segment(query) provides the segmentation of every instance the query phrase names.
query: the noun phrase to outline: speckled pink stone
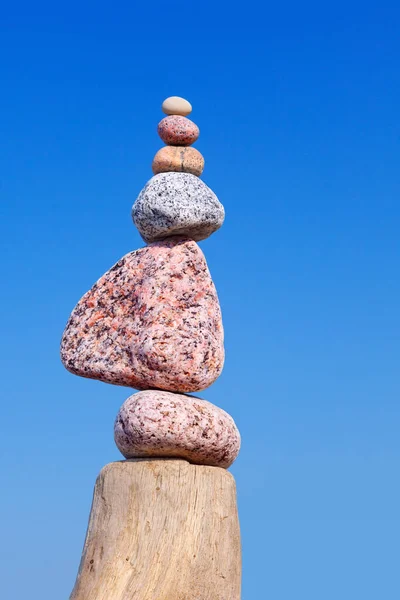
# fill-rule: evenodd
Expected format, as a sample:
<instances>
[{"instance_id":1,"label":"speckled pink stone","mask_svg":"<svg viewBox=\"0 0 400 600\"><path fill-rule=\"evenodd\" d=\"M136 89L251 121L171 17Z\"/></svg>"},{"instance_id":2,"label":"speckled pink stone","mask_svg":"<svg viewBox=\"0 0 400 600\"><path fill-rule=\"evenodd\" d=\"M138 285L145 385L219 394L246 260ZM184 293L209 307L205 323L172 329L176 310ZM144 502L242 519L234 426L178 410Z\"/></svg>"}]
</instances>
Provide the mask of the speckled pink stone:
<instances>
[{"instance_id":1,"label":"speckled pink stone","mask_svg":"<svg viewBox=\"0 0 400 600\"><path fill-rule=\"evenodd\" d=\"M189 146L195 142L198 138L200 133L199 129L196 124L186 117L174 115L163 118L158 125L158 133L161 138L167 145L176 146Z\"/></svg>"},{"instance_id":2,"label":"speckled pink stone","mask_svg":"<svg viewBox=\"0 0 400 600\"><path fill-rule=\"evenodd\" d=\"M138 392L128 398L122 406L115 421L114 434L116 444L123 455L127 458L154 457L173 458L183 458L193 463L228 468L237 457L240 449L240 434L231 416L221 409L207 401L195 397L154 390Z\"/></svg>"},{"instance_id":3,"label":"speckled pink stone","mask_svg":"<svg viewBox=\"0 0 400 600\"><path fill-rule=\"evenodd\" d=\"M76 375L100 380L104 382L141 389L155 388L179 392L192 392L204 389L212 384L221 373L224 361L223 330L219 301L203 253L195 242L186 238L169 238L128 254L109 270L83 297L73 311L65 329L61 344L61 359L66 368Z\"/></svg>"}]
</instances>

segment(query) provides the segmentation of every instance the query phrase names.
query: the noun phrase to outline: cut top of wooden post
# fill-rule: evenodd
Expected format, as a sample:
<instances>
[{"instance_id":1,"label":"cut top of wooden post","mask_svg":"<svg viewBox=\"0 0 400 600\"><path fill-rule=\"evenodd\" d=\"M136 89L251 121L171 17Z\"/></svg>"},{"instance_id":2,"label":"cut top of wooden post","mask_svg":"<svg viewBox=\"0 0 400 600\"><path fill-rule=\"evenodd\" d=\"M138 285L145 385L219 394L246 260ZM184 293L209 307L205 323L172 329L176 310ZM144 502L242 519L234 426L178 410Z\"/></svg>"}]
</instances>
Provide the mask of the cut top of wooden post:
<instances>
[{"instance_id":1,"label":"cut top of wooden post","mask_svg":"<svg viewBox=\"0 0 400 600\"><path fill-rule=\"evenodd\" d=\"M165 460L152 459L115 462L104 467L97 479L87 534L76 584L70 600L240 600L241 568L240 536L234 477L223 468L191 464L183 460Z\"/></svg>"}]
</instances>

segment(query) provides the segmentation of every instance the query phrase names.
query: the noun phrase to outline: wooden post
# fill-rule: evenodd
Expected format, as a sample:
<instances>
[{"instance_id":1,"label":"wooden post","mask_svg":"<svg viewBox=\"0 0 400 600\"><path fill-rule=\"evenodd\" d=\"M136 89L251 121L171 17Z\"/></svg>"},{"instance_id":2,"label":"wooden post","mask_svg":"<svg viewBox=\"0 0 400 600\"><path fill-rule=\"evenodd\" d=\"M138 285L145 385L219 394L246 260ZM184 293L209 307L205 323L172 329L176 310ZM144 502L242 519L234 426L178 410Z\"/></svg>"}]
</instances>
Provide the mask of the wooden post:
<instances>
[{"instance_id":1,"label":"wooden post","mask_svg":"<svg viewBox=\"0 0 400 600\"><path fill-rule=\"evenodd\" d=\"M96 482L90 518L78 576L70 600L240 600L241 572L240 537L236 498L236 488L233 476L223 468L190 464L186 461L173 459L148 459L114 462L103 468Z\"/></svg>"}]
</instances>

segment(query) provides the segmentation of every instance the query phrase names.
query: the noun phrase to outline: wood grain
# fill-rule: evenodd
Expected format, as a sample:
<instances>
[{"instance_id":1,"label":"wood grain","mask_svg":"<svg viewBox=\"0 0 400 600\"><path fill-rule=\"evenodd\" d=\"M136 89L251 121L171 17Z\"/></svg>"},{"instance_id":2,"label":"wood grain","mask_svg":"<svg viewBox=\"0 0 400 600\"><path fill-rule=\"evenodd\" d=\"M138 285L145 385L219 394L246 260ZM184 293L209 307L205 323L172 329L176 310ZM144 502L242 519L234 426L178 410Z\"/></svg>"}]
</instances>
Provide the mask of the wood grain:
<instances>
[{"instance_id":1,"label":"wood grain","mask_svg":"<svg viewBox=\"0 0 400 600\"><path fill-rule=\"evenodd\" d=\"M90 519L77 580L70 600L240 600L241 572L240 535L236 499L236 488L233 476L223 468L189 464L183 460L150 460L117 461L104 467L96 482Z\"/></svg>"}]
</instances>

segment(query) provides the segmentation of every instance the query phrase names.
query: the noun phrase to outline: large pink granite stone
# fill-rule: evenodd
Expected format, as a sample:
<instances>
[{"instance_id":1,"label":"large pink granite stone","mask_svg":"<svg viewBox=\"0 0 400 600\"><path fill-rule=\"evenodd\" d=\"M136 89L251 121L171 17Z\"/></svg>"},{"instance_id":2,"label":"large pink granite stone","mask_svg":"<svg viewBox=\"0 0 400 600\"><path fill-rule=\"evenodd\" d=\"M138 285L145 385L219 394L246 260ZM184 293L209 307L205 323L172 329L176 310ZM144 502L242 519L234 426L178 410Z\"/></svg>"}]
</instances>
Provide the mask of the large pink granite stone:
<instances>
[{"instance_id":1,"label":"large pink granite stone","mask_svg":"<svg viewBox=\"0 0 400 600\"><path fill-rule=\"evenodd\" d=\"M240 449L240 434L231 416L223 410L209 402L196 397L155 390L150 390L137 393L129 397L122 406L116 418L114 430L115 441L122 454L128 459L149 457L168 458L183 458L193 463L228 468L237 457Z\"/></svg>"},{"instance_id":2,"label":"large pink granite stone","mask_svg":"<svg viewBox=\"0 0 400 600\"><path fill-rule=\"evenodd\" d=\"M83 297L73 311L65 329L61 344L61 359L66 368L76 375L100 380L108 383L142 389L160 389L178 392L195 392L206 388L214 382L222 371L224 359L223 330L219 301L203 253L195 242L186 238L169 238L127 254L102 277Z\"/></svg>"}]
</instances>

